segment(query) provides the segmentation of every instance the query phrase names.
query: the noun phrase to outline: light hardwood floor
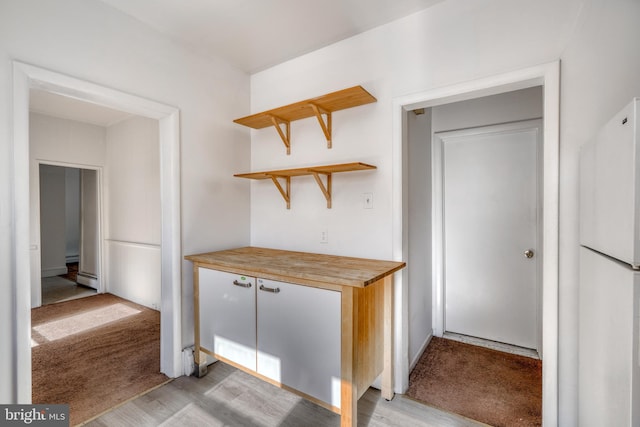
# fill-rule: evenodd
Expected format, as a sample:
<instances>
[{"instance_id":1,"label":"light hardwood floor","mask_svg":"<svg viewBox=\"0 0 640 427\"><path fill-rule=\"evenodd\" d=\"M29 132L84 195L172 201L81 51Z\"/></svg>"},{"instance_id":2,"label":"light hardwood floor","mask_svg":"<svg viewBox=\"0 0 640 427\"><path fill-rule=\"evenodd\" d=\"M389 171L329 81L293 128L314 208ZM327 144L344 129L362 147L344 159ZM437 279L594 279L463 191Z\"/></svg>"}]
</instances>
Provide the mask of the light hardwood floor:
<instances>
[{"instance_id":1,"label":"light hardwood floor","mask_svg":"<svg viewBox=\"0 0 640 427\"><path fill-rule=\"evenodd\" d=\"M85 424L92 427L145 426L257 426L263 427L288 426L338 427L340 423L339 416L296 395L278 388L218 361L209 367L209 372L204 378L181 377L104 414ZM380 427L384 426L399 427L444 427L483 426L484 424L429 407L398 394L391 402L381 398L379 390L369 389L360 400L358 406L359 426Z\"/></svg>"}]
</instances>

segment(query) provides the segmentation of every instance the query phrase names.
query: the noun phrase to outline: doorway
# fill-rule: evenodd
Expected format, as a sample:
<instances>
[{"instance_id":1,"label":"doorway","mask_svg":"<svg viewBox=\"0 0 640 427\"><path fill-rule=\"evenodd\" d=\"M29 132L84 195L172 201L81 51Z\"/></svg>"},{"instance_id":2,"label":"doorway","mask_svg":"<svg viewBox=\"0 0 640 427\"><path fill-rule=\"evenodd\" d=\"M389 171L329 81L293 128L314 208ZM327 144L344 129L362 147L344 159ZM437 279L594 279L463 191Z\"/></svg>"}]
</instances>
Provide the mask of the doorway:
<instances>
[{"instance_id":1,"label":"doorway","mask_svg":"<svg viewBox=\"0 0 640 427\"><path fill-rule=\"evenodd\" d=\"M394 139L393 144L394 172L394 259L406 259L412 265L425 265L432 262L431 255L421 262L411 262L410 236L414 234L414 230L409 231L410 203L418 203L409 197L409 164L413 161L415 153L409 153L407 145L408 123L416 110L427 110L431 107L539 86L543 93L543 155L540 167L543 211L541 215L543 227L541 231L542 253L540 309L541 315L541 355L545 364L542 383L543 423L556 424L558 414L558 198L559 62L550 63L439 88L394 99ZM438 312L443 296L436 287L431 294L431 283L439 282L442 272L432 268L428 275L411 274L408 268L398 275L395 288L396 352L398 363L396 367L396 391L407 391L409 373L417 358L426 347L433 334L444 329L442 312ZM433 246L426 249L434 256L433 266L442 261L435 258L442 253ZM419 304L432 314L423 317L414 308ZM434 211L432 216L437 217L442 212ZM428 205L429 200L417 202ZM432 227L429 218L429 231Z\"/></svg>"},{"instance_id":2,"label":"doorway","mask_svg":"<svg viewBox=\"0 0 640 427\"><path fill-rule=\"evenodd\" d=\"M39 163L40 216L41 280L42 305L95 295L99 291L100 237L98 171L44 163Z\"/></svg>"},{"instance_id":3,"label":"doorway","mask_svg":"<svg viewBox=\"0 0 640 427\"><path fill-rule=\"evenodd\" d=\"M442 282L434 284L442 295L443 333L460 335L531 350L537 358L540 343L539 306L540 234L540 215L542 211L539 176L542 119L521 121L434 133L432 140L434 182L441 184L433 188L434 209L442 212L442 222L434 221L434 248L439 247L444 263L434 267L442 270ZM497 105L508 105L510 101L521 104L532 104L530 115L538 116L542 109L541 87L537 87L474 100L475 108L488 109L493 99ZM496 107L496 120L510 117Z\"/></svg>"},{"instance_id":4,"label":"doorway","mask_svg":"<svg viewBox=\"0 0 640 427\"><path fill-rule=\"evenodd\" d=\"M176 108L24 63L13 61L13 68L13 154L13 182L15 221L13 225L14 245L12 249L15 275L14 290L16 309L14 315L15 325L14 360L21 362L14 365L16 402L21 403L31 403L31 322L30 318L31 296L31 252L34 245L30 241L29 210L29 90L36 88L153 119L159 120L161 200L161 291L162 299L161 322L161 371L170 377L180 376L184 372L181 354L181 284L180 209L179 112Z\"/></svg>"}]
</instances>

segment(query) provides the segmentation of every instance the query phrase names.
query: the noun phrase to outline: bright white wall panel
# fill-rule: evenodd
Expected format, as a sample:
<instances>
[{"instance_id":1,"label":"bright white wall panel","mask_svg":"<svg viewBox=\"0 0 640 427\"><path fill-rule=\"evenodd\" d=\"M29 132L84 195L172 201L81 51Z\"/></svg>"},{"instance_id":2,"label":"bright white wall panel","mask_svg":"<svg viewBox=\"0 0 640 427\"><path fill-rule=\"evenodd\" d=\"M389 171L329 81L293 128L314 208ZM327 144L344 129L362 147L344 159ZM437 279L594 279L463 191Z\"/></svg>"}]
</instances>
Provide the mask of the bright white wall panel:
<instances>
[{"instance_id":1,"label":"bright white wall panel","mask_svg":"<svg viewBox=\"0 0 640 427\"><path fill-rule=\"evenodd\" d=\"M160 157L158 121L140 117L135 117L111 126L107 128L106 145L106 167L107 233L107 239L159 245L161 237L160 196Z\"/></svg>"},{"instance_id":2,"label":"bright white wall panel","mask_svg":"<svg viewBox=\"0 0 640 427\"><path fill-rule=\"evenodd\" d=\"M109 240L106 244L108 270L105 275L109 283L108 292L153 309L159 310L161 301L160 285L161 279L161 254L160 247L147 245L134 244Z\"/></svg>"},{"instance_id":3,"label":"bright white wall panel","mask_svg":"<svg viewBox=\"0 0 640 427\"><path fill-rule=\"evenodd\" d=\"M418 115L411 113L407 114L407 132L406 161L405 166L408 172L406 195L407 223L408 228L407 233L408 247L407 260L409 296L409 323L411 327L409 331L409 358L410 364L417 363L417 360L433 332L432 311L432 277L433 273L432 258L432 178L431 153L432 109L426 109L424 114Z\"/></svg>"}]
</instances>

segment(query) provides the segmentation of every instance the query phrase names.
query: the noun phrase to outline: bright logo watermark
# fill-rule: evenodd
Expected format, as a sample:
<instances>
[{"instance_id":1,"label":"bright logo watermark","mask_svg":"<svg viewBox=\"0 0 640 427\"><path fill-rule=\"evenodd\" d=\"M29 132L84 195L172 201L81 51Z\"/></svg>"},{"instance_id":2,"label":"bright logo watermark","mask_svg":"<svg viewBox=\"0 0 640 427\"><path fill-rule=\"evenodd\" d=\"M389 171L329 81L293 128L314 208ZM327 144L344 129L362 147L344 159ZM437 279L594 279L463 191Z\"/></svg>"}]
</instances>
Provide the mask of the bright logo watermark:
<instances>
[{"instance_id":1,"label":"bright logo watermark","mask_svg":"<svg viewBox=\"0 0 640 427\"><path fill-rule=\"evenodd\" d=\"M24 405L12 404L10 405L0 405L0 427L21 426L60 427L69 427L69 405Z\"/></svg>"}]
</instances>

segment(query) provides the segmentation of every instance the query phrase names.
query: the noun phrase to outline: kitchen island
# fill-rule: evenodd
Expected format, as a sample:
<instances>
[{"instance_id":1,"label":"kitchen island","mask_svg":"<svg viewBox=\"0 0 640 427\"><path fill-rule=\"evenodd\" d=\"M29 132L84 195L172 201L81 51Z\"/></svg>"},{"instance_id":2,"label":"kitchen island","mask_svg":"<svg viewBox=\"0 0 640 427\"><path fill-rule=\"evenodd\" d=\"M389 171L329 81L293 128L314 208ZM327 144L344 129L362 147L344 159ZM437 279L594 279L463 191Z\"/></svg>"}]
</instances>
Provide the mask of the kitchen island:
<instances>
[{"instance_id":1,"label":"kitchen island","mask_svg":"<svg viewBox=\"0 0 640 427\"><path fill-rule=\"evenodd\" d=\"M264 380L298 394L341 415L341 426L357 426L357 401L380 374L382 395L390 401L393 397L393 273L405 267L406 263L252 247L232 249L186 256L194 265L195 358L196 369L207 361L207 354Z\"/></svg>"}]
</instances>

